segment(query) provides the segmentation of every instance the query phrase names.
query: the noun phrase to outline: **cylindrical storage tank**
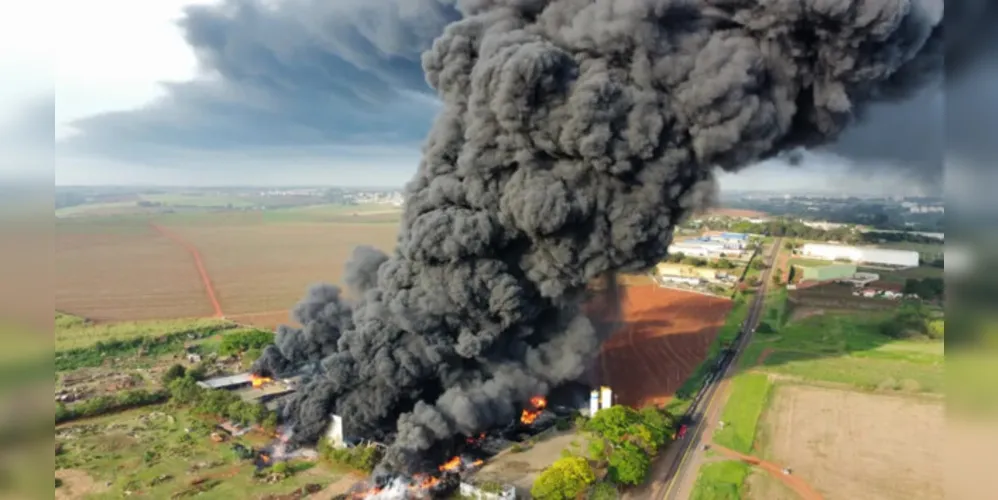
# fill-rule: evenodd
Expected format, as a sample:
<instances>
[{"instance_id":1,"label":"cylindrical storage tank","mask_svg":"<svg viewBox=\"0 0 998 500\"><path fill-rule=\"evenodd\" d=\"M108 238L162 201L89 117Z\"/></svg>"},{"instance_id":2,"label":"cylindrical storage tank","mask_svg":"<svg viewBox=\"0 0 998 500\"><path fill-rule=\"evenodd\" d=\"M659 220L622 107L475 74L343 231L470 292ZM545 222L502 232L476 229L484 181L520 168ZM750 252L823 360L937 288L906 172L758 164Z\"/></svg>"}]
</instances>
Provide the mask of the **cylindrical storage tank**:
<instances>
[{"instance_id":1,"label":"cylindrical storage tank","mask_svg":"<svg viewBox=\"0 0 998 500\"><path fill-rule=\"evenodd\" d=\"M592 389L590 397L590 404L589 408L590 417L594 416L599 409L599 391Z\"/></svg>"},{"instance_id":2,"label":"cylindrical storage tank","mask_svg":"<svg viewBox=\"0 0 998 500\"><path fill-rule=\"evenodd\" d=\"M612 398L612 392L610 388L604 385L601 389L601 398L602 396L601 407L604 409L609 408L613 405Z\"/></svg>"}]
</instances>

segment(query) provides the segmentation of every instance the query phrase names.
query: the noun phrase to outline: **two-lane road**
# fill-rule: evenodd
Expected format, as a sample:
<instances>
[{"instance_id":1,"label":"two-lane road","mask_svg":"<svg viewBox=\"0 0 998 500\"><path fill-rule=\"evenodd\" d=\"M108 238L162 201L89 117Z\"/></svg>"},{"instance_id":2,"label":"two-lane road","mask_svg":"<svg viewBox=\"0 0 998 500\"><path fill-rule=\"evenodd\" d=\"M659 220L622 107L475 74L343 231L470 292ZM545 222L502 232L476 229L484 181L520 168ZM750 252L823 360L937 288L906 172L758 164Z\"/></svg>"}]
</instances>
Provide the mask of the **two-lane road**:
<instances>
[{"instance_id":1,"label":"two-lane road","mask_svg":"<svg viewBox=\"0 0 998 500\"><path fill-rule=\"evenodd\" d=\"M651 498L667 500L688 499L699 467L697 452L702 446L703 436L723 404L724 395L728 380L736 369L738 360L745 347L750 343L754 331L764 312L765 296L770 283L776 256L780 250L782 239L777 237L764 261L768 266L761 274L762 281L753 299L746 319L731 349L720 356L714 369L708 376L704 385L694 399L687 413L688 426L686 435L674 443L667 451L660 469L659 488L652 488Z\"/></svg>"}]
</instances>

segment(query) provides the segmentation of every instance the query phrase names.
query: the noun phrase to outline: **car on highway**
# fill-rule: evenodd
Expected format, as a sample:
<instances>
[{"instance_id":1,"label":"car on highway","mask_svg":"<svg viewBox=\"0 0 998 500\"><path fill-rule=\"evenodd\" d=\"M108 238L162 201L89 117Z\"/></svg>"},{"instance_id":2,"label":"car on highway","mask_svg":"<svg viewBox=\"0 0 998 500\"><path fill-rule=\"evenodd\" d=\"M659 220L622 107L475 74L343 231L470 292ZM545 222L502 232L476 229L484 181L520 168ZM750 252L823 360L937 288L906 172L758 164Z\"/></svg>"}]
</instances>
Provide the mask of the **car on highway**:
<instances>
[{"instance_id":1,"label":"car on highway","mask_svg":"<svg viewBox=\"0 0 998 500\"><path fill-rule=\"evenodd\" d=\"M688 426L684 424L679 427L677 434L677 439L682 439L684 438L688 428Z\"/></svg>"}]
</instances>

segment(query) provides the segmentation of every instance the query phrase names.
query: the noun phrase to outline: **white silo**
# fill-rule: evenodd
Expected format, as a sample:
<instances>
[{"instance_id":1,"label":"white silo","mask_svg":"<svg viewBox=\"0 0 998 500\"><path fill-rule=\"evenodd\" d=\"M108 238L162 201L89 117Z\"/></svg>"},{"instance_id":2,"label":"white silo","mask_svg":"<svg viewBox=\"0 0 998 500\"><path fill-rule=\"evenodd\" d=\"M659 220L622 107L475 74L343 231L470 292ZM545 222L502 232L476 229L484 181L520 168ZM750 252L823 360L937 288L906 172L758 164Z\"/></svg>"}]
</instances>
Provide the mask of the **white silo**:
<instances>
[{"instance_id":1,"label":"white silo","mask_svg":"<svg viewBox=\"0 0 998 500\"><path fill-rule=\"evenodd\" d=\"M601 408L604 409L610 408L613 404L612 397L612 393L611 389L607 386L601 386Z\"/></svg>"},{"instance_id":2,"label":"white silo","mask_svg":"<svg viewBox=\"0 0 998 500\"><path fill-rule=\"evenodd\" d=\"M599 400L600 396L599 391L594 389L592 390L590 395L589 416L593 417L599 409Z\"/></svg>"}]
</instances>

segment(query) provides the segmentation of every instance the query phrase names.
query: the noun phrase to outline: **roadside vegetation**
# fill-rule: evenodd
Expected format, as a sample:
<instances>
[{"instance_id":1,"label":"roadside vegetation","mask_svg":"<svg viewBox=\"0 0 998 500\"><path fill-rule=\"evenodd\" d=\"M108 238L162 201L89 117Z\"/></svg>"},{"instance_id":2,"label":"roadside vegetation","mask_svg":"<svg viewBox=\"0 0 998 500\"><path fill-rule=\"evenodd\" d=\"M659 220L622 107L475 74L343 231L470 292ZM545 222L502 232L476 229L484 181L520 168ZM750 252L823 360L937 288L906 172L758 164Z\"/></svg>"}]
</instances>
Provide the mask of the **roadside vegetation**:
<instances>
[{"instance_id":1,"label":"roadside vegetation","mask_svg":"<svg viewBox=\"0 0 998 500\"><path fill-rule=\"evenodd\" d=\"M690 496L690 500L741 500L745 498L743 494L743 485L749 474L749 466L743 462L731 460L706 463L700 468L693 491Z\"/></svg>"},{"instance_id":2,"label":"roadside vegetation","mask_svg":"<svg viewBox=\"0 0 998 500\"><path fill-rule=\"evenodd\" d=\"M721 418L725 425L715 432L713 439L716 443L731 449L747 454L752 454L757 425L762 414L768 403L768 399L772 389L772 383L769 379L768 375L760 373L743 373L736 376L732 381L730 387L730 396L724 408Z\"/></svg>"},{"instance_id":3,"label":"roadside vegetation","mask_svg":"<svg viewBox=\"0 0 998 500\"><path fill-rule=\"evenodd\" d=\"M647 477L652 460L671 439L675 428L675 419L667 412L654 407L647 407L639 411L625 406L618 405L598 412L592 419L579 418L577 425L586 435L587 449L578 453L566 450L565 455L538 476L531 490L531 495L538 500L571 500L588 493L588 498L601 499L617 498L619 488L641 484Z\"/></svg>"}]
</instances>

